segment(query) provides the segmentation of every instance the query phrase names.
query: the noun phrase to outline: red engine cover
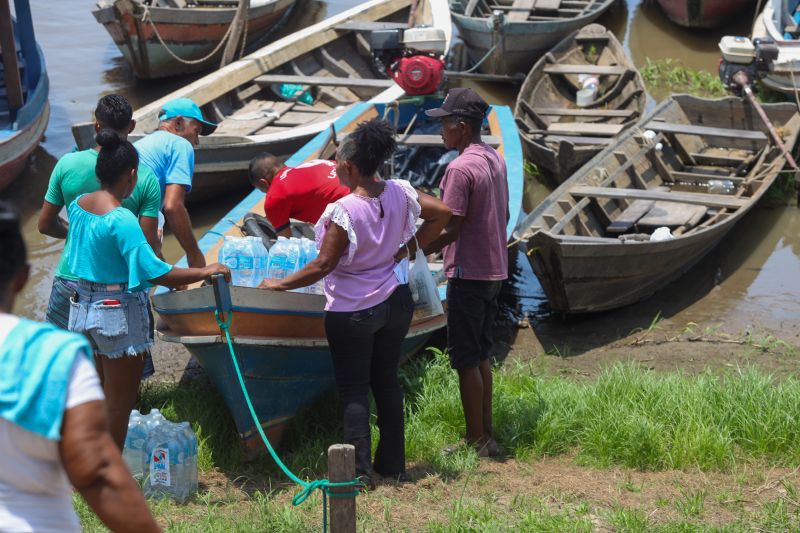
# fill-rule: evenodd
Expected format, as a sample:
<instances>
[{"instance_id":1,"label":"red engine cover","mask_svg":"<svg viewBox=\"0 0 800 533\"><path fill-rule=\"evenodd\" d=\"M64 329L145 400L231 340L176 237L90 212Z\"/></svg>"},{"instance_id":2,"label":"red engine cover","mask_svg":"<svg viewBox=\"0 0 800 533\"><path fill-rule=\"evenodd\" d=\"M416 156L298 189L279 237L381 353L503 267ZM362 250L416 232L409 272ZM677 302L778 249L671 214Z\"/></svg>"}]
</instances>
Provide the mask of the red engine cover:
<instances>
[{"instance_id":1,"label":"red engine cover","mask_svg":"<svg viewBox=\"0 0 800 533\"><path fill-rule=\"evenodd\" d=\"M393 64L394 68L390 73L395 82L409 95L425 95L434 93L441 82L444 68L444 62L438 58L422 55L413 55L415 56L402 57Z\"/></svg>"}]
</instances>

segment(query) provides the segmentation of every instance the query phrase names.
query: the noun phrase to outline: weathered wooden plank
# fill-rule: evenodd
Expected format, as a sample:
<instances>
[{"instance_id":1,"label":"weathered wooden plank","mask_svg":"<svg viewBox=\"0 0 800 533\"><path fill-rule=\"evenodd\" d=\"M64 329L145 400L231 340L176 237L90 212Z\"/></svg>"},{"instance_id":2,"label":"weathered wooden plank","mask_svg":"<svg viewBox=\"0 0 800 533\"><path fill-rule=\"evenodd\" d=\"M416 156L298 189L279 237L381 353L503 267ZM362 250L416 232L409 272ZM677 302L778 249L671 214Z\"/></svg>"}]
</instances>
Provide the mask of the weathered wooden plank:
<instances>
[{"instance_id":1,"label":"weathered wooden plank","mask_svg":"<svg viewBox=\"0 0 800 533\"><path fill-rule=\"evenodd\" d=\"M657 201L652 207L638 222L639 226L656 227L666 226L671 228L681 226L689 226L697 224L707 212L706 206L688 204L684 203Z\"/></svg>"},{"instance_id":2,"label":"weathered wooden plank","mask_svg":"<svg viewBox=\"0 0 800 533\"><path fill-rule=\"evenodd\" d=\"M335 30L346 31L369 32L379 30L408 29L408 23L390 22L364 21L348 21L335 26Z\"/></svg>"},{"instance_id":3,"label":"weathered wooden plank","mask_svg":"<svg viewBox=\"0 0 800 533\"><path fill-rule=\"evenodd\" d=\"M537 4L537 0L514 0L512 6L512 10L507 17L508 22L523 22L527 20L530 15L530 10Z\"/></svg>"},{"instance_id":4,"label":"weathered wooden plank","mask_svg":"<svg viewBox=\"0 0 800 533\"><path fill-rule=\"evenodd\" d=\"M745 161L745 158L725 156L715 155L710 155L698 153L691 153L690 155L698 165L721 166L728 166L735 167L741 164Z\"/></svg>"},{"instance_id":5,"label":"weathered wooden plank","mask_svg":"<svg viewBox=\"0 0 800 533\"><path fill-rule=\"evenodd\" d=\"M610 110L612 109L583 109L561 108L537 108L536 110L540 115L553 116L593 117L622 118L630 118L636 112L631 109Z\"/></svg>"},{"instance_id":6,"label":"weathered wooden plank","mask_svg":"<svg viewBox=\"0 0 800 533\"><path fill-rule=\"evenodd\" d=\"M579 123L574 122L570 123L553 123L548 126L547 132L557 134L571 134L576 135L609 137L614 136L621 132L625 126L618 124L590 123Z\"/></svg>"},{"instance_id":7,"label":"weathered wooden plank","mask_svg":"<svg viewBox=\"0 0 800 533\"><path fill-rule=\"evenodd\" d=\"M607 187L576 186L569 189L569 193L578 196L598 198L610 198L639 199L683 203L718 208L737 209L749 205L750 199L723 195L685 192L669 192L632 189L623 189Z\"/></svg>"},{"instance_id":8,"label":"weathered wooden plank","mask_svg":"<svg viewBox=\"0 0 800 533\"><path fill-rule=\"evenodd\" d=\"M440 135L427 135L423 134L403 135L401 134L396 136L397 143L401 144L405 144L425 146L443 146L443 142ZM489 146L498 147L501 143L501 139L496 136L490 136L486 135L481 137L481 140Z\"/></svg>"},{"instance_id":9,"label":"weathered wooden plank","mask_svg":"<svg viewBox=\"0 0 800 533\"><path fill-rule=\"evenodd\" d=\"M274 83L282 83L306 85L329 86L352 88L367 88L384 89L394 85L394 81L387 79L372 79L341 77L313 76L303 76L283 74L267 74L255 77L254 82L260 85L270 85Z\"/></svg>"},{"instance_id":10,"label":"weathered wooden plank","mask_svg":"<svg viewBox=\"0 0 800 533\"><path fill-rule=\"evenodd\" d=\"M629 207L624 210L606 229L608 233L623 233L627 231L636 224L636 222L646 214L655 205L655 201L649 200L634 200Z\"/></svg>"},{"instance_id":11,"label":"weathered wooden plank","mask_svg":"<svg viewBox=\"0 0 800 533\"><path fill-rule=\"evenodd\" d=\"M652 131L676 134L680 134L702 136L708 136L747 140L760 141L767 141L767 137L763 132L755 130L746 130L722 128L710 127L687 124L650 121L643 127Z\"/></svg>"},{"instance_id":12,"label":"weathered wooden plank","mask_svg":"<svg viewBox=\"0 0 800 533\"><path fill-rule=\"evenodd\" d=\"M562 135L547 135L543 140L546 142L558 142L558 143L566 141L576 145L607 145L612 143L614 139L601 137L594 137Z\"/></svg>"},{"instance_id":13,"label":"weathered wooden plank","mask_svg":"<svg viewBox=\"0 0 800 533\"><path fill-rule=\"evenodd\" d=\"M706 173L700 173L680 171L672 171L671 174L676 180L693 181L728 180L736 184L744 182L744 178L722 175L718 175Z\"/></svg>"},{"instance_id":14,"label":"weathered wooden plank","mask_svg":"<svg viewBox=\"0 0 800 533\"><path fill-rule=\"evenodd\" d=\"M562 0L537 0L535 4L536 11L537 10L555 11L559 9L562 2Z\"/></svg>"},{"instance_id":15,"label":"weathered wooden plank","mask_svg":"<svg viewBox=\"0 0 800 533\"><path fill-rule=\"evenodd\" d=\"M544 72L548 74L577 74L606 75L622 75L631 69L624 66L611 66L593 65L587 64L583 65L553 64L544 67Z\"/></svg>"}]
</instances>

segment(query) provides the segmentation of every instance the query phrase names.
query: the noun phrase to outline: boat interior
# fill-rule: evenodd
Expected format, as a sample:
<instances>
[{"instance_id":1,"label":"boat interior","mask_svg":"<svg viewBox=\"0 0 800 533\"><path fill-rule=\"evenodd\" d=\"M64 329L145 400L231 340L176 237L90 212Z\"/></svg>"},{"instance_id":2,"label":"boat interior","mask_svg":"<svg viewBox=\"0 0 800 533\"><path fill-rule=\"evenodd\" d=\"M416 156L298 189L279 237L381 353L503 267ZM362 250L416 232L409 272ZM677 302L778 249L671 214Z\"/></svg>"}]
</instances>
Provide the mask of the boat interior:
<instances>
[{"instance_id":1,"label":"boat interior","mask_svg":"<svg viewBox=\"0 0 800 533\"><path fill-rule=\"evenodd\" d=\"M630 123L638 118L645 103L644 87L638 81L637 72L616 40L611 41L611 34L601 26L591 25L587 29L602 27L602 31L582 31L576 36L575 40L561 50L557 48L545 55L545 63L541 69L539 81L531 88L531 93L519 98L518 125L525 135L551 142L568 140L574 144L607 144ZM577 103L578 93L583 87L583 80L589 76L594 77L599 81L597 92L592 102L579 107Z\"/></svg>"},{"instance_id":2,"label":"boat interior","mask_svg":"<svg viewBox=\"0 0 800 533\"><path fill-rule=\"evenodd\" d=\"M796 18L798 7L800 7L800 0L776 0L773 5L777 8L773 11L777 28L782 28L784 33L783 37L788 40L795 40L800 39L800 22Z\"/></svg>"},{"instance_id":3,"label":"boat interior","mask_svg":"<svg viewBox=\"0 0 800 533\"><path fill-rule=\"evenodd\" d=\"M172 8L193 8L197 7L204 8L235 8L239 2L238 0L132 0L137 3L149 5L153 7ZM251 8L263 6L272 0L251 0L250 4Z\"/></svg>"},{"instance_id":4,"label":"boat interior","mask_svg":"<svg viewBox=\"0 0 800 533\"><path fill-rule=\"evenodd\" d=\"M752 198L772 183L785 161L781 151L771 140L751 109L728 109L729 118L721 114L717 123L707 116L707 125L699 123L673 100L654 118L624 135L618 145L608 149L581 169L576 177L565 183L563 193L534 218L526 233L528 237L542 230L560 238L606 242L649 241L655 228L668 227L674 237L693 233L722 222L752 202ZM791 137L790 145L796 139L800 118L790 111L788 115L770 118L783 128L784 141ZM747 128L740 127L743 121L753 125Z\"/></svg>"},{"instance_id":5,"label":"boat interior","mask_svg":"<svg viewBox=\"0 0 800 533\"><path fill-rule=\"evenodd\" d=\"M330 119L342 113L345 107L356 102L369 100L395 84L372 58L369 40L369 32L376 29L401 28L406 27L407 10L401 10L394 19L381 22L345 22L338 28L350 30L339 38L291 61L279 68L257 77L204 107L204 111L220 125L213 136L240 137L280 133L296 127Z\"/></svg>"},{"instance_id":6,"label":"boat interior","mask_svg":"<svg viewBox=\"0 0 800 533\"><path fill-rule=\"evenodd\" d=\"M491 17L494 11L500 11L505 13L508 22L525 22L550 21L575 18L589 13L600 8L604 1L588 0L460 0L464 6L463 15L470 17Z\"/></svg>"}]
</instances>

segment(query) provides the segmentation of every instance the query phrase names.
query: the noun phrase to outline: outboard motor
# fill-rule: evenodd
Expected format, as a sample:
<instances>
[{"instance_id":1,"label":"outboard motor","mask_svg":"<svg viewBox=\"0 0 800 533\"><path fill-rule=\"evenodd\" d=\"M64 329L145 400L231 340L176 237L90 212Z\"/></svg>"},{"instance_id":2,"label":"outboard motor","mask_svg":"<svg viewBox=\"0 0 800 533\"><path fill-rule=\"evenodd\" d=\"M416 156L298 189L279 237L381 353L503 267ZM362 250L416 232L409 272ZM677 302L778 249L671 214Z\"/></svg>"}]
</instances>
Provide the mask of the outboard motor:
<instances>
[{"instance_id":1,"label":"outboard motor","mask_svg":"<svg viewBox=\"0 0 800 533\"><path fill-rule=\"evenodd\" d=\"M735 80L737 74L742 73L746 75L751 84L767 76L778 57L778 48L772 39L756 39L752 41L748 38L744 37L724 36L718 45L723 55L719 66L719 75L726 87L740 97L742 93L742 85Z\"/></svg>"},{"instance_id":2,"label":"outboard motor","mask_svg":"<svg viewBox=\"0 0 800 533\"><path fill-rule=\"evenodd\" d=\"M444 57L446 45L446 38L443 30L429 27L416 27L407 29L377 30L371 33L371 49L378 64L409 96L433 94L441 83L445 66Z\"/></svg>"}]
</instances>

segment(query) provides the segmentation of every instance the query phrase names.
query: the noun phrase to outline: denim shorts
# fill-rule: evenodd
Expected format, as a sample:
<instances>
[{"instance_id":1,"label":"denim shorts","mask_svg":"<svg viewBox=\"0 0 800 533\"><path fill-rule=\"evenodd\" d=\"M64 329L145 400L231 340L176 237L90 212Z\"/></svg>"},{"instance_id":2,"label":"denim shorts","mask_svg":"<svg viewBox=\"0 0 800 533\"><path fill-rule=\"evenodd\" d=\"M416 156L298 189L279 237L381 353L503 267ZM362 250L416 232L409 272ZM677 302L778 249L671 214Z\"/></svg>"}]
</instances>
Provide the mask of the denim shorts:
<instances>
[{"instance_id":1,"label":"denim shorts","mask_svg":"<svg viewBox=\"0 0 800 533\"><path fill-rule=\"evenodd\" d=\"M75 291L71 297L68 330L83 334L89 339L96 354L110 358L118 358L124 356L135 356L145 354L153 346L153 330L151 324L148 295L146 291L126 292L126 284L105 285L79 280Z\"/></svg>"}]
</instances>

